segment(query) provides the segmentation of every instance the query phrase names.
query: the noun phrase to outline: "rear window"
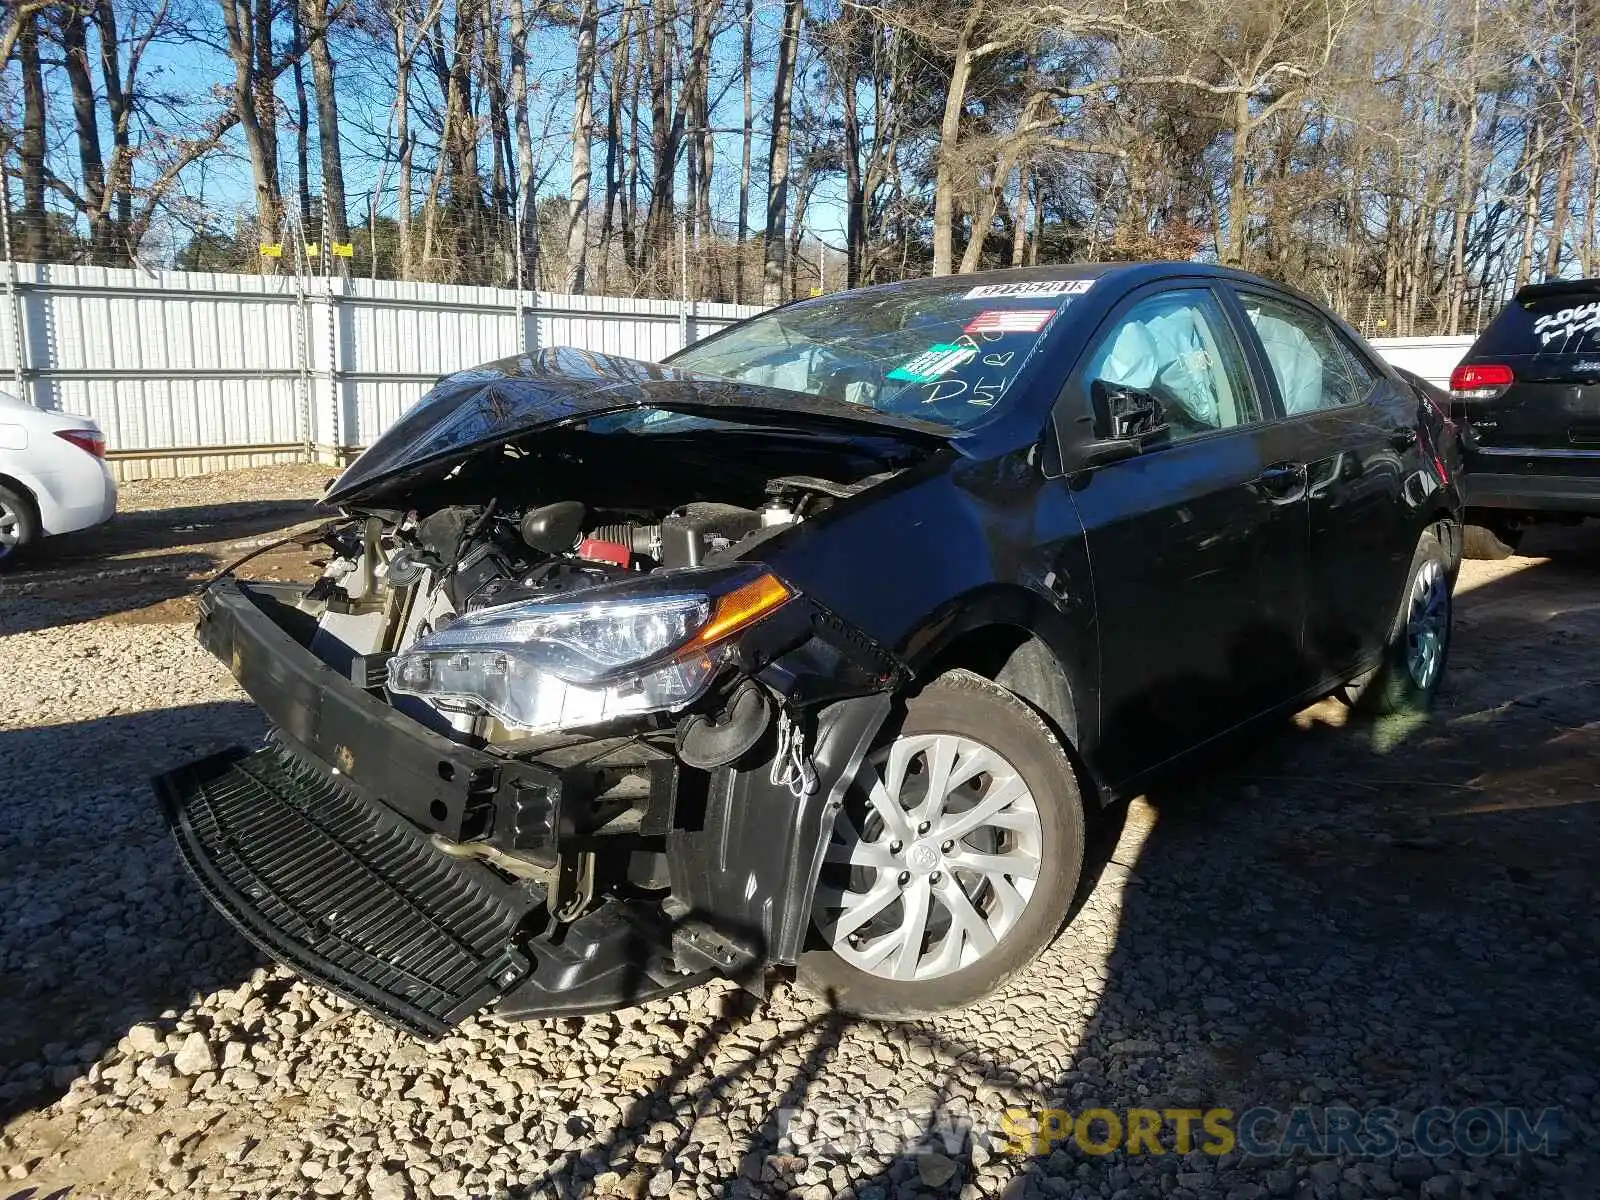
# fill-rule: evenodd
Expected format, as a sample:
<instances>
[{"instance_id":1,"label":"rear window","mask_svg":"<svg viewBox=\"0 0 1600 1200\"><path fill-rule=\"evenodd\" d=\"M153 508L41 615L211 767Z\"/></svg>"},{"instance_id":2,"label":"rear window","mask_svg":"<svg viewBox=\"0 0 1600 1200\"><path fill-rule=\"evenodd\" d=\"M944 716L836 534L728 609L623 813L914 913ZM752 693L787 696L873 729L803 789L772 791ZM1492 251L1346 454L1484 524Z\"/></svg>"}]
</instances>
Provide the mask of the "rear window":
<instances>
[{"instance_id":1,"label":"rear window","mask_svg":"<svg viewBox=\"0 0 1600 1200\"><path fill-rule=\"evenodd\" d=\"M1474 357L1525 356L1559 356L1600 354L1600 285L1593 290L1513 302L1504 309L1476 342L1472 352Z\"/></svg>"}]
</instances>

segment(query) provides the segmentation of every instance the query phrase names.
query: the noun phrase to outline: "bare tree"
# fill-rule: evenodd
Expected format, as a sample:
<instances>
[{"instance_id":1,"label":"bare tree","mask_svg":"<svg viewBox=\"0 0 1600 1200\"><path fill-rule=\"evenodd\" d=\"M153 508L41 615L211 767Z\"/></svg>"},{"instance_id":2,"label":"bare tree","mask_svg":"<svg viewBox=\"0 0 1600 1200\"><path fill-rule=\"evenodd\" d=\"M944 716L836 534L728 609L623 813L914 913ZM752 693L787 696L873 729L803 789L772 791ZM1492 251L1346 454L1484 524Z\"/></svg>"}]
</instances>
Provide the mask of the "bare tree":
<instances>
[{"instance_id":1,"label":"bare tree","mask_svg":"<svg viewBox=\"0 0 1600 1200\"><path fill-rule=\"evenodd\" d=\"M595 0L582 0L576 29L577 53L571 133L571 176L566 241L567 262L565 290L570 293L585 292L588 245L588 223L593 131L593 112L592 103L595 71L598 12Z\"/></svg>"},{"instance_id":2,"label":"bare tree","mask_svg":"<svg viewBox=\"0 0 1600 1200\"><path fill-rule=\"evenodd\" d=\"M783 18L774 75L772 130L769 146L768 192L763 265L763 302L770 306L783 301L789 243L787 237L787 214L793 86L800 36L802 9L800 0L784 0Z\"/></svg>"},{"instance_id":3,"label":"bare tree","mask_svg":"<svg viewBox=\"0 0 1600 1200\"><path fill-rule=\"evenodd\" d=\"M329 47L329 30L337 11L330 11L328 0L299 0L302 21L309 37L309 47L316 104L324 218L327 223L326 236L333 242L347 242L349 237L334 64Z\"/></svg>"}]
</instances>

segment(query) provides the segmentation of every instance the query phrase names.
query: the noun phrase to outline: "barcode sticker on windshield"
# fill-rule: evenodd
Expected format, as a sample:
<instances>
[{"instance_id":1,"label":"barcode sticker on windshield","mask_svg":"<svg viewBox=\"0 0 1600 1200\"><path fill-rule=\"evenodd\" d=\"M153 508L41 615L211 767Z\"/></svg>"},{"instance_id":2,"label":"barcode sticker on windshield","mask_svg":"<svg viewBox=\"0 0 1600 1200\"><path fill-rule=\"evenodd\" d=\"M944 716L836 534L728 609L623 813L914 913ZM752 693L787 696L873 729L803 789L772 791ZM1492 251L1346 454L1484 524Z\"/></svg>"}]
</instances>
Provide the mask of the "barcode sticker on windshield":
<instances>
[{"instance_id":1,"label":"barcode sticker on windshield","mask_svg":"<svg viewBox=\"0 0 1600 1200\"><path fill-rule=\"evenodd\" d=\"M1055 309L1024 309L1010 310L1000 309L996 310L985 310L976 315L964 328L964 333L973 334L1039 333L1055 314Z\"/></svg>"},{"instance_id":2,"label":"barcode sticker on windshield","mask_svg":"<svg viewBox=\"0 0 1600 1200\"><path fill-rule=\"evenodd\" d=\"M888 373L887 379L917 383L930 382L937 379L971 360L977 352L972 348L953 344L937 344Z\"/></svg>"},{"instance_id":3,"label":"barcode sticker on windshield","mask_svg":"<svg viewBox=\"0 0 1600 1200\"><path fill-rule=\"evenodd\" d=\"M1010 297L1048 297L1084 294L1095 284L1095 279L1069 279L1065 280L1049 280L975 286L963 297L968 300Z\"/></svg>"}]
</instances>

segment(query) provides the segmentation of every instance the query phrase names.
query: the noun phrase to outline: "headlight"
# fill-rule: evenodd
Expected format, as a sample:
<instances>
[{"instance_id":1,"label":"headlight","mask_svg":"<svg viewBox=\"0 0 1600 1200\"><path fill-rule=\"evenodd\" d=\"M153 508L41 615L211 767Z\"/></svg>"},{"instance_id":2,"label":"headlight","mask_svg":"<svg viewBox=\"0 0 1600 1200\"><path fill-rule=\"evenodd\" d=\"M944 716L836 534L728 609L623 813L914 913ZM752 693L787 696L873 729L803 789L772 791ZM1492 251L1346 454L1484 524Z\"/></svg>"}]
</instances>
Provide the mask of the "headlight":
<instances>
[{"instance_id":1,"label":"headlight","mask_svg":"<svg viewBox=\"0 0 1600 1200\"><path fill-rule=\"evenodd\" d=\"M786 602L792 593L773 576L764 575L719 596L694 591L641 599L535 600L482 609L419 641L389 662L389 687L393 692L481 706L506 726L530 732L597 723L622 716L683 707L705 691L722 660L727 637Z\"/></svg>"}]
</instances>

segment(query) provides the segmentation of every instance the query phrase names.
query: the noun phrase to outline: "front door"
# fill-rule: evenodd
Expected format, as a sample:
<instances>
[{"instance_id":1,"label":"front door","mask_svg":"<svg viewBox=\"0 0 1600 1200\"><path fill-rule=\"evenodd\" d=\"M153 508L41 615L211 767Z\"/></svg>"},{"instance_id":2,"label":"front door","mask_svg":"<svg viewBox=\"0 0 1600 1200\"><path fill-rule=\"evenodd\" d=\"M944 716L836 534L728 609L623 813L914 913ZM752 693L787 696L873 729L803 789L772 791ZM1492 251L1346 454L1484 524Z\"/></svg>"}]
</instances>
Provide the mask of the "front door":
<instances>
[{"instance_id":1,"label":"front door","mask_svg":"<svg viewBox=\"0 0 1600 1200\"><path fill-rule=\"evenodd\" d=\"M1273 415L1242 354L1239 332L1208 285L1139 292L1107 321L1061 401L1084 406L1084 423L1104 423L1108 404L1155 410L1160 416L1135 457L1068 475L1065 480L1086 532L1096 603L1102 678L1100 728L1094 763L1107 779L1119 784L1294 695L1304 683L1301 662L1302 602L1307 540L1304 474L1295 463L1273 459L1264 446Z\"/></svg>"}]
</instances>

